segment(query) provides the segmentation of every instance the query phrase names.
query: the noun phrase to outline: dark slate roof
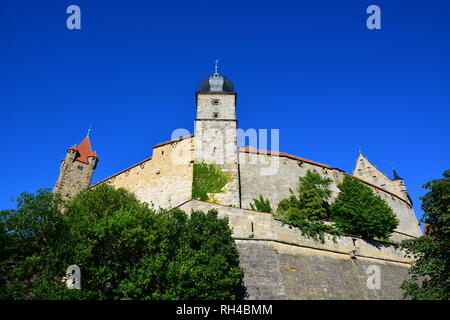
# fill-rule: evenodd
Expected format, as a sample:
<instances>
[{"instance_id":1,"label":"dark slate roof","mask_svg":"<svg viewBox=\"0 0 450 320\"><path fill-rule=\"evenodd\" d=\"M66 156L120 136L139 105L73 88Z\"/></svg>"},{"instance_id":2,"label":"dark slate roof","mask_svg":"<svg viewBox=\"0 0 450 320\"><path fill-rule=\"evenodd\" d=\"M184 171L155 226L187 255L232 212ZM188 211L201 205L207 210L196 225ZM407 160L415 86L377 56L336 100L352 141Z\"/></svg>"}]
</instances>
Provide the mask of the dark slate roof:
<instances>
[{"instance_id":1,"label":"dark slate roof","mask_svg":"<svg viewBox=\"0 0 450 320\"><path fill-rule=\"evenodd\" d=\"M403 180L398 174L395 169L393 169L393 173L394 177L393 180Z\"/></svg>"},{"instance_id":2,"label":"dark slate roof","mask_svg":"<svg viewBox=\"0 0 450 320\"><path fill-rule=\"evenodd\" d=\"M199 92L234 92L234 88L233 84L229 79L222 75L218 73L213 73L206 78L200 83L199 88Z\"/></svg>"}]
</instances>

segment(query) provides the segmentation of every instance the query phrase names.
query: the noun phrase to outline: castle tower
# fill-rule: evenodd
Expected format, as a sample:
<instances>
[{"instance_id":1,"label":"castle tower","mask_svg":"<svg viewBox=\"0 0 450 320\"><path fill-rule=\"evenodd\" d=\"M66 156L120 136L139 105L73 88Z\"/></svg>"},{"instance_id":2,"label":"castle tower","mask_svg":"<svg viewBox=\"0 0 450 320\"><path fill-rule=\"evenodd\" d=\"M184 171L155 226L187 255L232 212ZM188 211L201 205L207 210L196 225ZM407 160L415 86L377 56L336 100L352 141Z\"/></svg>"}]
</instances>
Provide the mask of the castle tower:
<instances>
[{"instance_id":1,"label":"castle tower","mask_svg":"<svg viewBox=\"0 0 450 320\"><path fill-rule=\"evenodd\" d=\"M75 145L68 149L65 157L61 163L59 177L55 185L53 192L61 193L65 197L72 197L90 185L93 172L95 169L98 162L98 157L96 153L92 151L90 140L88 134L79 145Z\"/></svg>"},{"instance_id":2,"label":"castle tower","mask_svg":"<svg viewBox=\"0 0 450 320\"><path fill-rule=\"evenodd\" d=\"M353 171L353 175L359 178L371 183L384 189L396 195L412 204L411 200L409 196L403 179L398 176L397 172L393 170L394 174L394 178L392 179L380 170L361 152L360 152L358 157L356 163L355 167Z\"/></svg>"},{"instance_id":3,"label":"castle tower","mask_svg":"<svg viewBox=\"0 0 450 320\"><path fill-rule=\"evenodd\" d=\"M236 94L232 82L222 75L217 72L217 61L215 72L202 81L199 86L199 90L196 94L196 101L197 107L195 123L195 162L204 161L208 163L216 163L223 171L228 173L232 180L225 187L225 192L215 196L221 204L241 206L240 199L239 172L238 158L237 137L236 100Z\"/></svg>"}]
</instances>

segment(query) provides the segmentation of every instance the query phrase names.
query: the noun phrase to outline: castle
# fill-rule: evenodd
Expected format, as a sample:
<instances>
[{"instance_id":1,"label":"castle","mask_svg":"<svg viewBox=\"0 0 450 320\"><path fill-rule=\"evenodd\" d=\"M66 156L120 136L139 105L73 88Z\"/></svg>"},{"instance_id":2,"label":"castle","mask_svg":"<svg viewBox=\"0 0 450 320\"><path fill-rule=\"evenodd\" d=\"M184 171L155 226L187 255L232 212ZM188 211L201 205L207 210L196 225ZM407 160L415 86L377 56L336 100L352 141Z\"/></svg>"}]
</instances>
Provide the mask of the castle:
<instances>
[{"instance_id":1,"label":"castle","mask_svg":"<svg viewBox=\"0 0 450 320\"><path fill-rule=\"evenodd\" d=\"M122 187L134 193L138 198L157 208L161 207L168 209L178 207L186 211L216 209L220 215L228 217L240 255L240 262L245 272L244 281L247 299L397 299L401 297L400 284L407 275L407 270L412 260L395 246L383 243L372 242L353 237L339 237L337 241L328 240L323 243L304 237L298 229L284 225L270 214L250 210L250 204L261 195L270 201L274 210L279 202L290 195L290 189L296 190L298 179L312 169L325 177L332 179L331 189L335 198L339 191L338 187L347 173L338 168L282 152L260 150L250 147L237 147L238 133L236 113L236 94L232 81L217 72L217 67L215 72L202 81L196 94L195 134L186 135L154 145L152 156L90 186L92 175L100 158L92 151L89 135L77 146L69 148L61 165L59 178L53 190L67 196L72 196L84 189L106 183L118 188ZM394 241L421 236L421 232L404 182L394 170L393 180L378 169L360 152L352 175L374 190L393 209L400 222L392 237ZM223 190L212 195L214 202L206 202L192 199L193 167L199 161L215 164L230 177ZM382 282L380 288L371 289L366 284L368 266L377 266L381 272Z\"/></svg>"}]
</instances>

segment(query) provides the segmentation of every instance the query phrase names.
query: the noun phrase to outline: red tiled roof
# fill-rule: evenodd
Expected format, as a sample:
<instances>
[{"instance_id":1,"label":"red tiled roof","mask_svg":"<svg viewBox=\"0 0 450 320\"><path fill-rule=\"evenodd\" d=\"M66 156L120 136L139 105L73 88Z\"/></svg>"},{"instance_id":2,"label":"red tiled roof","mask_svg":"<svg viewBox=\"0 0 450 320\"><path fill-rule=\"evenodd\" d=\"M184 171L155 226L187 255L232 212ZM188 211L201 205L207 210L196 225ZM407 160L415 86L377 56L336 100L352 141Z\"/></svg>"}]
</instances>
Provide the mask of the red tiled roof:
<instances>
[{"instance_id":1,"label":"red tiled roof","mask_svg":"<svg viewBox=\"0 0 450 320\"><path fill-rule=\"evenodd\" d=\"M182 136L184 137L179 137L179 138L167 141L157 144L152 148L155 148L160 147L174 142L178 142L182 140L190 138L194 136L194 134L189 134L191 135Z\"/></svg>"},{"instance_id":2,"label":"red tiled roof","mask_svg":"<svg viewBox=\"0 0 450 320\"><path fill-rule=\"evenodd\" d=\"M256 149L249 146L239 148L239 152L274 155L281 157L286 157L291 159L298 160L325 168L338 170L361 181L366 184L383 191L397 198L410 205L408 201L407 201L395 194L389 191L367 181L348 173L341 169L337 168L324 164L310 160L282 152L275 152L263 150Z\"/></svg>"},{"instance_id":3,"label":"red tiled roof","mask_svg":"<svg viewBox=\"0 0 450 320\"><path fill-rule=\"evenodd\" d=\"M88 157L94 157L98 159L98 157L96 153L92 151L92 150L89 137L85 137L82 141L78 146L75 145L68 149L71 150L76 150L78 153L78 157L74 160L84 163L88 164Z\"/></svg>"},{"instance_id":4,"label":"red tiled roof","mask_svg":"<svg viewBox=\"0 0 450 320\"><path fill-rule=\"evenodd\" d=\"M287 153L281 152L275 152L264 150L257 149L250 146L240 147L239 150L240 152L249 153L264 154L273 155L281 157L286 157L292 159L301 161L329 169L334 169L340 171L361 181L375 188L383 191L399 199L408 204L408 202L397 195L380 187L360 178L348 173L341 169L324 164L311 160L296 156ZM117 173L106 178L98 182L91 186L92 187L96 185L106 181L142 163L151 159L150 157ZM173 142L176 142L193 137L194 137L194 133L186 136L164 142L158 144L153 147L154 148L160 147Z\"/></svg>"},{"instance_id":5,"label":"red tiled roof","mask_svg":"<svg viewBox=\"0 0 450 320\"><path fill-rule=\"evenodd\" d=\"M147 158L131 166L116 173L112 175L97 182L89 187L90 188L91 188L108 180L121 174L122 173L126 172L126 171L131 169L143 163L152 159L152 157Z\"/></svg>"},{"instance_id":6,"label":"red tiled roof","mask_svg":"<svg viewBox=\"0 0 450 320\"><path fill-rule=\"evenodd\" d=\"M152 159L152 156L148 158L143 160L139 162L108 177L101 180L90 186L90 188L91 188L108 180L119 175L124 172L137 166L143 163ZM193 137L194 135L195 134L192 134L185 136L175 139L163 142L155 145L153 148L157 148L171 143L176 142Z\"/></svg>"},{"instance_id":7,"label":"red tiled roof","mask_svg":"<svg viewBox=\"0 0 450 320\"><path fill-rule=\"evenodd\" d=\"M281 152L275 152L264 150L257 149L249 146L245 146L247 147L240 147L239 150L240 152L251 153L264 154L273 155L281 157L285 157L293 159L302 161L308 163L314 164L323 167L330 169L334 169L331 166L317 162L303 158L289 154ZM342 171L342 170L335 168L336 169Z\"/></svg>"}]
</instances>

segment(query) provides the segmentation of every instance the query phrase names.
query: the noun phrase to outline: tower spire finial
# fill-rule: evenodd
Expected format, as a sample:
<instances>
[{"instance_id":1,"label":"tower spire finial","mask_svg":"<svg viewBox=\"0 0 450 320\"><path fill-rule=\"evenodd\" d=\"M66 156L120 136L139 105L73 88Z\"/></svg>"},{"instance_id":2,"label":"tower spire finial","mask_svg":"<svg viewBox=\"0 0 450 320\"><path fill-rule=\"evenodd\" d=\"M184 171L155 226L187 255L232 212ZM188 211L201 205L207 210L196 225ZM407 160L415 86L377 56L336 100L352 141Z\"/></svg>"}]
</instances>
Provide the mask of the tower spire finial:
<instances>
[{"instance_id":1,"label":"tower spire finial","mask_svg":"<svg viewBox=\"0 0 450 320\"><path fill-rule=\"evenodd\" d=\"M90 133L92 130L91 129L92 127L92 123L91 123L87 133L87 136L89 139Z\"/></svg>"},{"instance_id":2,"label":"tower spire finial","mask_svg":"<svg viewBox=\"0 0 450 320\"><path fill-rule=\"evenodd\" d=\"M215 65L214 70L215 70L214 73L217 74L218 74L218 65L219 61L217 58L214 62Z\"/></svg>"}]
</instances>

